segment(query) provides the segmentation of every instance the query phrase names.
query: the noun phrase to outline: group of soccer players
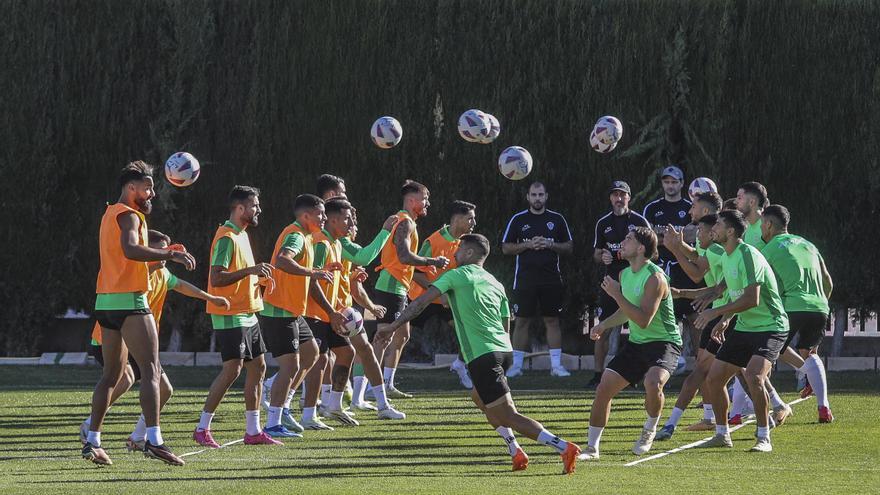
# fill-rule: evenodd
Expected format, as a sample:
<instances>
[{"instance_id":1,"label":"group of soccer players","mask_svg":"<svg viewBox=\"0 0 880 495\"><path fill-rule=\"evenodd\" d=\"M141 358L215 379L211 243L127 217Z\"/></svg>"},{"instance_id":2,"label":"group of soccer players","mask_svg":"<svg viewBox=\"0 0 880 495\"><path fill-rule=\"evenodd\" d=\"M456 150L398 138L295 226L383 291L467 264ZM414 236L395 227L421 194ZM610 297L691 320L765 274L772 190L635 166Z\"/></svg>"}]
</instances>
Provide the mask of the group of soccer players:
<instances>
[{"instance_id":1,"label":"group of soccer players","mask_svg":"<svg viewBox=\"0 0 880 495\"><path fill-rule=\"evenodd\" d=\"M778 205L768 206L766 191L757 182L742 185L737 198L737 210L723 210L717 193L700 194L689 211L696 228L693 248L686 239L694 229L661 228L663 243L695 284L686 288L673 287L664 269L653 263L661 240L652 228L634 227L626 235L616 256L628 266L602 281L602 290L619 308L588 333L596 341L612 327L629 323L630 339L601 375L591 413L587 448L565 441L515 409L505 375L512 362L508 301L503 286L482 267L491 250L487 238L474 232L476 206L460 200L452 203L449 223L430 236L420 249L416 221L427 214L430 193L424 185L408 180L401 189L401 209L385 221L376 237L364 247L356 243L357 217L341 178L326 174L318 179L318 193L297 196L291 221L278 236L270 261L257 263L246 230L258 226L261 211L259 189L236 185L228 196L229 218L217 229L212 242L207 292L174 277L163 265L169 260L193 271L196 262L184 247L145 225L154 193L151 166L133 161L120 173L120 201L108 207L101 222L99 245L101 266L98 278L93 345L104 370L93 395L91 416L81 425L82 457L98 464L113 464L101 444L101 427L109 406L139 379L142 414L126 446L175 466L185 462L164 445L159 425L160 412L173 390L158 360L158 321L168 289L206 301L223 366L211 385L192 439L202 447L220 448L210 429L214 412L241 371L245 370L245 445L282 445L281 439L301 437L305 430L333 430L322 419L358 426L352 411L373 411L381 420L405 419L388 398L409 396L394 387L394 373L410 333L410 322L426 312L452 320L461 352L456 365L472 386L472 399L508 446L514 470L526 469L529 459L516 440L515 431L559 452L565 473L573 473L577 459L596 459L613 397L627 385L645 381L647 422L633 450L638 455L650 451L663 406L663 388L678 360L681 344L672 298L692 299L700 311L695 323L703 329L698 363L659 438L670 438L683 410L699 389L714 416L716 433L709 446L729 446L727 382L737 374L754 406L759 430L754 450L770 451L768 391L770 367L796 333L801 354L791 352L787 361L806 373L819 401L820 420L831 420L822 362L815 354L826 322L831 281L820 255L809 241L787 233L789 211ZM378 329L371 343L362 328L351 329L345 313L354 306L371 311L378 319ZM380 264L372 298L365 289L366 268L379 256ZM264 384L266 351L277 359L279 371ZM302 416L298 422L291 412L291 401L302 384ZM343 408L342 397L353 375L351 410ZM261 396L268 412L265 427L260 422ZM376 405L364 399L368 389ZM618 187L611 194L630 195Z\"/></svg>"}]
</instances>

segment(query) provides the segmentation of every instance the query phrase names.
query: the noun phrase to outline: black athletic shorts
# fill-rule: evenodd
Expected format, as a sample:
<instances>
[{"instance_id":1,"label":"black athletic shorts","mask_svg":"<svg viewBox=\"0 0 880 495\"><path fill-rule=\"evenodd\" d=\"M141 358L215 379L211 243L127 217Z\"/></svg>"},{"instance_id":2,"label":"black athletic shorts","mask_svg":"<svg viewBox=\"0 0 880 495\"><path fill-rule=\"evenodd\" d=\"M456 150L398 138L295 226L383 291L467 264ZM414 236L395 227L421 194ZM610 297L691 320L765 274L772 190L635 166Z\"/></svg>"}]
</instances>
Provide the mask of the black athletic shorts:
<instances>
[{"instance_id":1,"label":"black athletic shorts","mask_svg":"<svg viewBox=\"0 0 880 495\"><path fill-rule=\"evenodd\" d=\"M666 370L671 374L675 371L681 351L681 346L670 342L661 341L639 344L628 341L620 352L606 365L606 369L610 369L620 375L631 384L636 384L643 380L650 368L655 367L660 367Z\"/></svg>"},{"instance_id":2,"label":"black athletic shorts","mask_svg":"<svg viewBox=\"0 0 880 495\"><path fill-rule=\"evenodd\" d=\"M484 405L493 405L510 392L505 373L512 364L512 352L490 352L477 357L467 364L467 369L472 380L473 386Z\"/></svg>"},{"instance_id":3,"label":"black athletic shorts","mask_svg":"<svg viewBox=\"0 0 880 495\"><path fill-rule=\"evenodd\" d=\"M133 315L142 315L151 314L150 309L132 309L130 310L95 310L94 314L99 324L103 328L120 331L126 317Z\"/></svg>"},{"instance_id":4,"label":"black athletic shorts","mask_svg":"<svg viewBox=\"0 0 880 495\"><path fill-rule=\"evenodd\" d=\"M385 307L387 311L381 319L377 319L377 323L382 324L386 324L391 323L397 319L405 308L407 304L407 296L394 294L379 290L375 290L372 299L375 304Z\"/></svg>"},{"instance_id":5,"label":"black athletic shorts","mask_svg":"<svg viewBox=\"0 0 880 495\"><path fill-rule=\"evenodd\" d=\"M513 311L515 316L526 318L540 317L558 317L562 309L562 304L564 296L564 286L560 285L537 285L539 286L521 287L513 289L512 293Z\"/></svg>"},{"instance_id":6,"label":"black athletic shorts","mask_svg":"<svg viewBox=\"0 0 880 495\"><path fill-rule=\"evenodd\" d=\"M274 317L260 316L260 325L267 350L277 357L287 354L299 352L299 344L314 339L314 337L309 326L303 317Z\"/></svg>"},{"instance_id":7,"label":"black athletic shorts","mask_svg":"<svg viewBox=\"0 0 880 495\"><path fill-rule=\"evenodd\" d=\"M796 345L798 349L810 349L821 344L825 334L825 330L828 322L828 314L817 312L788 312L790 330L785 345L788 346L796 334L800 336Z\"/></svg>"},{"instance_id":8,"label":"black athletic shorts","mask_svg":"<svg viewBox=\"0 0 880 495\"><path fill-rule=\"evenodd\" d=\"M602 289L600 287L599 302L597 312L597 317L600 323L601 322L613 315L619 308L617 302Z\"/></svg>"},{"instance_id":9,"label":"black athletic shorts","mask_svg":"<svg viewBox=\"0 0 880 495\"><path fill-rule=\"evenodd\" d=\"M104 361L102 351L102 346L90 345L90 349L89 354L93 356L98 364L103 368L104 366ZM133 371L134 377L135 382L139 381L141 377L141 373L139 368L136 362L129 353L128 359L128 363L131 367ZM164 370L161 370L161 373L164 373Z\"/></svg>"},{"instance_id":10,"label":"black athletic shorts","mask_svg":"<svg viewBox=\"0 0 880 495\"><path fill-rule=\"evenodd\" d=\"M448 323L453 321L453 316L450 308L446 308L441 304L430 303L422 313L410 322L411 326L423 329L426 323L435 316Z\"/></svg>"},{"instance_id":11,"label":"black athletic shorts","mask_svg":"<svg viewBox=\"0 0 880 495\"><path fill-rule=\"evenodd\" d=\"M236 327L228 329L214 330L215 342L220 351L223 362L235 359L242 359L245 361L249 361L258 357L265 353L266 349L259 323L249 327Z\"/></svg>"},{"instance_id":12,"label":"black athletic shorts","mask_svg":"<svg viewBox=\"0 0 880 495\"><path fill-rule=\"evenodd\" d=\"M320 353L324 353L331 349L339 347L346 347L350 346L349 338L341 336L334 331L330 323L311 318L305 318L308 325L312 330L315 339L318 344Z\"/></svg>"},{"instance_id":13,"label":"black athletic shorts","mask_svg":"<svg viewBox=\"0 0 880 495\"><path fill-rule=\"evenodd\" d=\"M699 348L705 350L714 356L722 345L711 338L712 332L717 323L723 318L719 317L710 322L701 332Z\"/></svg>"},{"instance_id":14,"label":"black athletic shorts","mask_svg":"<svg viewBox=\"0 0 880 495\"><path fill-rule=\"evenodd\" d=\"M760 356L772 363L776 361L784 347L788 334L784 332L745 332L730 328L725 335L725 340L716 354L716 359L729 363L742 368L746 367L753 356Z\"/></svg>"}]
</instances>

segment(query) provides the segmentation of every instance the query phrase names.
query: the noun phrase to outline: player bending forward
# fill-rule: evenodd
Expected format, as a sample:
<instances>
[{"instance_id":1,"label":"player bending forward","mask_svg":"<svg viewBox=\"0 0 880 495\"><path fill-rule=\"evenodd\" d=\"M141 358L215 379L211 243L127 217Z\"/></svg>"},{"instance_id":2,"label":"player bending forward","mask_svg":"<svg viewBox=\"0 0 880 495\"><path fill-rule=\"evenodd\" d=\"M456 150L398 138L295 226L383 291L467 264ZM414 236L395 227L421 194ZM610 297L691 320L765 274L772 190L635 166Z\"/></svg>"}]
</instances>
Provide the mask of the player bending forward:
<instances>
[{"instance_id":1,"label":"player bending forward","mask_svg":"<svg viewBox=\"0 0 880 495\"><path fill-rule=\"evenodd\" d=\"M513 430L557 450L563 461L563 474L573 473L580 449L576 444L562 440L548 431L539 423L517 411L512 399L505 374L512 362L512 348L509 333L509 315L508 300L502 285L482 267L490 251L489 241L480 234L468 234L461 237L461 244L454 256L458 267L447 272L431 284L424 293L410 304L393 323L377 332L375 339L388 340L395 330L416 317L441 295L446 294L452 311L461 352L473 380L472 399L506 443L513 460L513 471L527 469L528 457L517 443Z\"/></svg>"}]
</instances>

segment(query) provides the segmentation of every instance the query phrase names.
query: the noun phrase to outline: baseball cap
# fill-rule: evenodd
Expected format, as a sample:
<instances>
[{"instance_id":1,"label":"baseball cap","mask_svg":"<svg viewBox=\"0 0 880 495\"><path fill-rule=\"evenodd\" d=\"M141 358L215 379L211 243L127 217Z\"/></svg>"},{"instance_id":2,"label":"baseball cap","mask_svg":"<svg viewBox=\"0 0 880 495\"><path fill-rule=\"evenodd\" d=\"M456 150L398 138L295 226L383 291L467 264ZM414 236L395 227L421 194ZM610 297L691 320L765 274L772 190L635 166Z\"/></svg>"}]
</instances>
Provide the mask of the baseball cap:
<instances>
[{"instance_id":1,"label":"baseball cap","mask_svg":"<svg viewBox=\"0 0 880 495\"><path fill-rule=\"evenodd\" d=\"M621 191L631 195L631 190L629 185L624 181L618 180L613 181L609 190L609 194L614 191Z\"/></svg>"},{"instance_id":2,"label":"baseball cap","mask_svg":"<svg viewBox=\"0 0 880 495\"><path fill-rule=\"evenodd\" d=\"M674 165L670 165L661 170L660 177L662 178L668 176L672 177L680 181L684 181L684 175L681 169Z\"/></svg>"}]
</instances>

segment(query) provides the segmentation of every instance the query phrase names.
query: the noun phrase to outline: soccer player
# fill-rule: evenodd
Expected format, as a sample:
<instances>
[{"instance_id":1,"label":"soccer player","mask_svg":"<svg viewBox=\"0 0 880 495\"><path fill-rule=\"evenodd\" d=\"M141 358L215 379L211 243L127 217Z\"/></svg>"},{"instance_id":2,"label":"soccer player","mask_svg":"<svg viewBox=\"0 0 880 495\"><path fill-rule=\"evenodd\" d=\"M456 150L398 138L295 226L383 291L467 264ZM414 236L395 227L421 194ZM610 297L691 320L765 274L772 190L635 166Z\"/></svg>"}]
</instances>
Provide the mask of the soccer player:
<instances>
[{"instance_id":1,"label":"soccer player","mask_svg":"<svg viewBox=\"0 0 880 495\"><path fill-rule=\"evenodd\" d=\"M471 395L474 402L485 414L489 422L508 444L514 471L526 469L529 459L516 441L515 431L556 450L562 457L564 474L573 473L580 448L575 444L561 439L548 431L539 423L517 411L512 399L505 374L512 361L512 348L509 336L509 308L503 285L484 269L483 265L490 251L489 241L480 234L466 234L460 238L460 246L454 255L458 268L450 270L433 282L424 293L409 305L395 321L377 332L375 339L384 340L414 318L440 296L446 294L453 313L459 345L474 383Z\"/></svg>"},{"instance_id":2,"label":"soccer player","mask_svg":"<svg viewBox=\"0 0 880 495\"><path fill-rule=\"evenodd\" d=\"M701 282L692 280L684 271L676 258L663 244L664 234L669 226L681 229L690 225L693 220L690 214L692 202L682 197L682 192L684 181L684 174L678 166L671 165L662 169L659 174L664 195L646 205L643 211L643 216L653 225L660 244L658 248L659 257L657 263L670 277L670 286L681 289L691 289L701 287ZM697 313L686 299L674 299L674 306L677 320L681 322L684 331L689 337L693 354L697 356L700 333L694 326L693 322ZM684 362L682 357L679 362Z\"/></svg>"},{"instance_id":3,"label":"soccer player","mask_svg":"<svg viewBox=\"0 0 880 495\"><path fill-rule=\"evenodd\" d=\"M260 213L259 190L254 187L235 185L229 195L230 218L216 230L212 243L208 287L209 294L227 298L231 306L227 308L208 303L207 312L211 315L214 337L221 354L222 368L210 387L198 424L193 433L193 439L200 445L212 448L220 447L211 435L210 426L216 410L231 385L238 377L243 368L246 373L244 392L246 427L244 444L283 445L261 430L259 402L266 365L263 355L266 349L256 314L264 309L260 286L266 283L271 290L273 283L271 263L255 263L247 231L248 227L257 226Z\"/></svg>"},{"instance_id":4,"label":"soccer player","mask_svg":"<svg viewBox=\"0 0 880 495\"><path fill-rule=\"evenodd\" d=\"M747 182L739 186L736 198L736 209L741 212L747 223L747 228L742 238L744 243L753 246L759 250L763 248L766 243L762 238L761 224L762 220L761 214L763 209L769 205L767 189L761 184L757 182Z\"/></svg>"},{"instance_id":5,"label":"soccer player","mask_svg":"<svg viewBox=\"0 0 880 495\"><path fill-rule=\"evenodd\" d=\"M549 197L543 183L535 182L530 185L527 196L529 208L512 216L502 237L502 254L516 256L516 267L513 286L515 325L513 333L514 361L507 373L508 378L521 375L524 357L529 348L529 329L532 321L540 315L546 328L552 376L567 377L571 373L562 365L562 335L559 320L564 294L564 287L560 270L560 254L571 254L573 247L572 237L565 218L559 213L545 208Z\"/></svg>"},{"instance_id":6,"label":"soccer player","mask_svg":"<svg viewBox=\"0 0 880 495\"><path fill-rule=\"evenodd\" d=\"M669 251L674 255L683 271L695 282L704 282L707 287L715 287L721 279L721 257L725 250L712 240L711 230L717 220L717 214L722 204L720 196L712 191L698 194L690 212L691 218L698 224L696 249L684 242L681 232L668 228L663 241ZM667 440L672 436L682 415L699 389L705 390L703 383L720 344L711 339L711 333L716 321L702 330L695 368L685 380L670 416L656 436L656 440ZM699 422L689 426L687 431L701 431L714 429L714 413L709 397L703 397L703 419ZM703 292L697 289L680 289L673 286L673 296L688 302ZM713 307L718 307L726 303L725 298L721 297L713 301Z\"/></svg>"},{"instance_id":7,"label":"soccer player","mask_svg":"<svg viewBox=\"0 0 880 495\"><path fill-rule=\"evenodd\" d=\"M620 258L619 254L621 243L628 233L637 227L651 227L650 223L642 216L630 210L629 205L632 191L626 182L619 180L614 180L609 190L609 195L612 211L602 217L596 222L593 260L601 266L600 272L603 278L607 275L616 280L620 273L627 265L626 261ZM604 371L605 359L609 350L609 344L610 338L596 340L594 347L594 364L595 374L587 385L587 389L593 389L598 386ZM604 291L600 291L598 317L602 322L618 310L618 304ZM619 327L611 330L617 332Z\"/></svg>"},{"instance_id":8,"label":"soccer player","mask_svg":"<svg viewBox=\"0 0 880 495\"><path fill-rule=\"evenodd\" d=\"M117 203L108 206L102 218L99 233L100 270L97 278L95 314L102 331L102 355L104 363L102 375L93 393L90 426L82 453L83 458L101 465L113 464L101 445L101 428L115 388L123 375L128 355L132 356L141 372L140 401L146 425L146 440L143 452L146 457L157 459L172 465L183 465L184 461L175 455L164 445L159 424L160 412L160 371L157 326L148 304L147 293L150 288L148 262L170 260L184 265L187 270L195 269L195 261L191 254L181 251L150 248L148 244L148 230L145 217L152 209L151 199L155 197L151 166L142 161L135 161L124 167L119 177L120 196Z\"/></svg>"},{"instance_id":9,"label":"soccer player","mask_svg":"<svg viewBox=\"0 0 880 495\"><path fill-rule=\"evenodd\" d=\"M419 267L414 274L414 282L411 286L408 296L411 301L418 297L429 287L431 283L448 270L456 267L454 255L460 244L460 236L472 233L476 224L474 204L459 200L454 200L451 206L451 215L449 224L440 228L425 240L419 253L422 257L443 256L450 259L450 263L445 270L439 270L434 267ZM413 321L411 325L421 328L435 315L451 325L454 325L453 317L446 296L435 301ZM450 369L458 374L461 384L467 389L473 388L473 384L469 375L465 364L458 354Z\"/></svg>"},{"instance_id":10,"label":"soccer player","mask_svg":"<svg viewBox=\"0 0 880 495\"><path fill-rule=\"evenodd\" d=\"M448 265L449 260L444 256L427 258L415 254L418 247L418 235L415 222L420 218L426 216L429 205L429 192L426 186L411 180L406 180L401 190L403 202L402 208L397 214L400 220L392 232L392 242L385 245L381 253L381 265L375 269L381 272L375 285L374 301L387 309L386 315L377 320L379 332L396 319L407 304L407 293L412 283L415 266L432 266L442 269ZM413 396L398 390L394 384L395 372L404 346L409 339L410 325L400 325L387 349L381 346L374 346L377 358L384 366L383 374L388 396L395 398L409 398Z\"/></svg>"},{"instance_id":11,"label":"soccer player","mask_svg":"<svg viewBox=\"0 0 880 495\"><path fill-rule=\"evenodd\" d=\"M762 250L776 277L790 325L790 330L786 343L787 347L797 333L797 350L805 361L803 369L817 398L819 423L831 423L833 419L828 399L826 374L822 360L815 354L823 338L830 310L828 301L833 288L833 282L822 257L817 248L808 240L788 232L790 217L788 209L780 205L771 205L762 211L762 238L767 243Z\"/></svg>"},{"instance_id":12,"label":"soccer player","mask_svg":"<svg viewBox=\"0 0 880 495\"><path fill-rule=\"evenodd\" d=\"M260 314L261 329L268 349L278 361L279 371L272 377L269 394L269 403L265 432L275 438L300 437L304 427L297 422L290 411L291 389L295 390L318 360L319 348L312 331L305 318L311 286L319 280L332 281L334 277L329 271L313 268L314 251L311 237L323 228L326 220L322 200L310 194L297 196L294 203L294 214L296 221L286 227L278 237L272 257L274 268L275 288L264 296L264 307Z\"/></svg>"},{"instance_id":13,"label":"soccer player","mask_svg":"<svg viewBox=\"0 0 880 495\"><path fill-rule=\"evenodd\" d=\"M194 298L212 302L223 307L229 304L225 298L212 296L191 284L176 277L165 267L166 261L162 261L149 263L150 289L147 293L148 306L153 313L158 335L165 298L169 290ZM136 381L140 380L141 374L136 362L129 356L122 378L114 388L110 401L111 407ZM141 414L133 431L126 442L126 448L130 451L143 451L145 443L146 429L145 416ZM96 322L92 334L91 353L100 365L104 365L102 353L102 333L100 324ZM170 238L161 232L150 229L148 233L148 244L150 248L164 250L169 248ZM164 370L160 369L160 412L173 393L173 389ZM80 433L82 444L87 443L87 436L90 424L90 417L81 424Z\"/></svg>"},{"instance_id":14,"label":"soccer player","mask_svg":"<svg viewBox=\"0 0 880 495\"><path fill-rule=\"evenodd\" d=\"M619 273L619 281L607 274L602 283L602 288L617 304L619 309L589 331L590 338L597 341L608 329L628 323L630 331L628 342L607 366L598 385L590 414L588 444L580 460L598 459L600 439L608 420L612 399L621 391L630 385L643 380L646 393L645 408L648 417L641 432L632 449L633 454L642 455L648 452L652 446L664 401L663 389L676 367L682 342L675 319L672 295L667 275L651 261L657 257L657 236L649 227L635 227L620 244L620 257L629 264Z\"/></svg>"},{"instance_id":15,"label":"soccer player","mask_svg":"<svg viewBox=\"0 0 880 495\"><path fill-rule=\"evenodd\" d=\"M701 329L720 316L721 320L713 329L712 338L722 344L709 371L705 393L709 395L715 413L716 435L702 447L732 447L728 423L729 399L726 384L740 369L745 368L744 374L755 410L757 425L757 442L751 450L757 452L771 452L768 396L765 383L771 368L784 346L789 329L789 322L783 307L776 280L769 265L758 249L744 243L742 237L748 223L739 211L722 211L712 231L715 241L724 247L725 253L722 257L722 276L726 284L729 303L702 311L696 322ZM732 316L738 316L734 329L726 331Z\"/></svg>"}]
</instances>

